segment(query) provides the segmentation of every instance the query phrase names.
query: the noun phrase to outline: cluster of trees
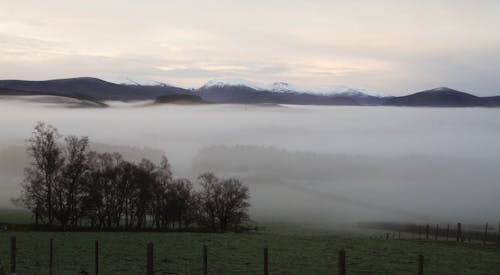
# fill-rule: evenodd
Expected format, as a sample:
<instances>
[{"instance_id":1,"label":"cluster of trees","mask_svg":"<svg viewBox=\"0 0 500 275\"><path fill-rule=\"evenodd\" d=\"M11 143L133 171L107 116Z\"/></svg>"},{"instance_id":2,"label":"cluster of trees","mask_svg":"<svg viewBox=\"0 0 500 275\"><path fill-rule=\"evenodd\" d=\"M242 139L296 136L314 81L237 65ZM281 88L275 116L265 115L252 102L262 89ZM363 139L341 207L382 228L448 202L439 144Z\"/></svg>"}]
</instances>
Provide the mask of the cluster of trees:
<instances>
[{"instance_id":1,"label":"cluster of trees","mask_svg":"<svg viewBox=\"0 0 500 275\"><path fill-rule=\"evenodd\" d=\"M19 201L33 213L36 223L60 227L65 230L88 227L94 230L134 230L155 229L159 230L186 229L201 229L219 232L241 229L248 221L249 195L248 188L237 179L220 179L211 173L204 173L198 177L199 184L196 189L188 179L177 179L173 177L168 160L165 156L158 165L145 158L139 163L127 161L118 153L97 153L89 149L89 141L88 137L61 136L56 128L40 122L34 128L32 137L28 141L27 151L32 158L32 162L25 170L25 176L22 186L22 194Z\"/></svg>"}]
</instances>

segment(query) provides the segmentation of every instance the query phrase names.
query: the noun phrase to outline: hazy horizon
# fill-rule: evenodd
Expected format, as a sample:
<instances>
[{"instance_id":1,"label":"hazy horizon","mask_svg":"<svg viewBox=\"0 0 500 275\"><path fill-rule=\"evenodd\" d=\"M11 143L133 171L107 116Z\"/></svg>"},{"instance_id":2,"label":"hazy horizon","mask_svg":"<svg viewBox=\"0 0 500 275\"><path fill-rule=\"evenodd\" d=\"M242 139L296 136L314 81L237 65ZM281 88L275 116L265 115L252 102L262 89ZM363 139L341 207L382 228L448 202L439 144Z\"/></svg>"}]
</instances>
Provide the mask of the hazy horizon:
<instances>
[{"instance_id":1,"label":"hazy horizon","mask_svg":"<svg viewBox=\"0 0 500 275\"><path fill-rule=\"evenodd\" d=\"M463 92L482 97L495 96L499 96L500 92L487 95L476 94L474 91L461 91L452 87L443 86L437 87L428 87L421 90L416 90L412 91L408 90L401 90L394 94L390 94L380 91L368 90L358 87L354 87L342 85L335 85L331 84L304 86L299 86L294 83L282 82L272 82L267 83L254 81L252 79L236 78L217 78L209 79L199 86L193 87L182 87L174 84L157 81L145 81L135 80L129 77L127 77L120 80L111 80L101 79L111 83L123 85L154 86L160 86L164 85L181 88L188 90L194 90L202 88L206 85L210 86L214 83L226 83L234 86L241 85L246 86L260 90L273 91L273 84L287 84L290 90L295 92L325 95L339 93L344 90L353 89L361 92L367 95L383 97L404 96L419 92L446 88ZM47 81L84 78L92 78L99 79L98 77L90 76L74 76L76 77L58 78L58 77L47 79L0 79L1 80L39 81Z\"/></svg>"}]
</instances>

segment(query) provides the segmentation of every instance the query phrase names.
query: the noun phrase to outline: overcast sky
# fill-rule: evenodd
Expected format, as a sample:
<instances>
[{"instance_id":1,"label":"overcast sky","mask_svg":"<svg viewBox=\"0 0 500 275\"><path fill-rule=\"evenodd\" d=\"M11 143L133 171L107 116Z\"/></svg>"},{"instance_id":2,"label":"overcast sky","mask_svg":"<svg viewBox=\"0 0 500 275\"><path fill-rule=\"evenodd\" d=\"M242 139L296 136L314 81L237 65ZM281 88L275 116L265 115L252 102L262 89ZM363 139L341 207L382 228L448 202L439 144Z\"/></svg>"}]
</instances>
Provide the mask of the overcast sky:
<instances>
[{"instance_id":1,"label":"overcast sky","mask_svg":"<svg viewBox=\"0 0 500 275\"><path fill-rule=\"evenodd\" d=\"M435 0L431 1L379 0L329 1L259 0L246 1L228 0L195 1L189 0L125 0L45 1L0 0L0 79L47 79L80 76L92 76L119 82L128 78L139 81L159 81L186 87L197 87L214 78L243 78L263 83L281 81L304 86L345 85L398 95L438 86L446 86L481 95L500 94L500 0Z\"/></svg>"}]
</instances>

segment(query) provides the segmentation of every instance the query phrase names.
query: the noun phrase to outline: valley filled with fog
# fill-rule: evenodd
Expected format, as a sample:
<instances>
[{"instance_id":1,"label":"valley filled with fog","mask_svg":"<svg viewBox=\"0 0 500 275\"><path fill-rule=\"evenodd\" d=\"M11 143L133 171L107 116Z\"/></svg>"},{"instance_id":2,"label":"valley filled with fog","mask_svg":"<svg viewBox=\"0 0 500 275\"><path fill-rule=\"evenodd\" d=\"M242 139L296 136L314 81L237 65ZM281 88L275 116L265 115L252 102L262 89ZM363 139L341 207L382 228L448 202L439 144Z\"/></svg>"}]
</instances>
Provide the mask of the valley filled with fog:
<instances>
[{"instance_id":1,"label":"valley filled with fog","mask_svg":"<svg viewBox=\"0 0 500 275\"><path fill-rule=\"evenodd\" d=\"M24 150L24 141L30 136L36 121L42 121L57 127L62 135L84 135L89 137L95 150L117 151L123 153L126 158L137 161L143 156L158 162L163 153L169 158L175 175L196 181L196 174L211 170L221 176L240 178L251 189L251 217L257 221L296 222L314 225L349 224L360 221L457 222L498 222L500 185L500 108L432 108L248 105L153 105L146 103L109 103L110 108L79 108L75 102L64 103L58 100L2 98L0 102L1 117L0 154L0 207L11 207L9 198L17 196L24 167L30 162Z\"/></svg>"}]
</instances>

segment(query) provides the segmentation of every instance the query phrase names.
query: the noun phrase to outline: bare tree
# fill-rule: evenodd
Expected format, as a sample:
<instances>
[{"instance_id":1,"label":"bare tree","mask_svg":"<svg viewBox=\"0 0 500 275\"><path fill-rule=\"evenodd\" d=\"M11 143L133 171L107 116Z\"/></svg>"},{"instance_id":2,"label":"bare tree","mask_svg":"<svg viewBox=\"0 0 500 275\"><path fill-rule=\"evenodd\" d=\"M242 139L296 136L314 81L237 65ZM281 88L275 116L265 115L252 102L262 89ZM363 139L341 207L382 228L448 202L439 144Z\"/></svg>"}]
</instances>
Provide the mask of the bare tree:
<instances>
[{"instance_id":1,"label":"bare tree","mask_svg":"<svg viewBox=\"0 0 500 275\"><path fill-rule=\"evenodd\" d=\"M168 205L166 197L167 187L172 183L173 179L171 168L170 164L166 156L162 156L162 158L156 172L155 171L156 179L153 186L153 197L151 207L152 214L153 218L153 222L157 229L168 225L169 221Z\"/></svg>"},{"instance_id":2,"label":"bare tree","mask_svg":"<svg viewBox=\"0 0 500 275\"><path fill-rule=\"evenodd\" d=\"M248 209L250 205L248 199L250 198L248 188L241 183L238 179L231 178L221 181L218 187L222 190L216 193L220 194L220 197L216 198L217 204L216 213L219 224L220 231L224 232L231 228L236 228L240 226L248 220Z\"/></svg>"},{"instance_id":3,"label":"bare tree","mask_svg":"<svg viewBox=\"0 0 500 275\"><path fill-rule=\"evenodd\" d=\"M229 229L236 229L241 226L244 222L248 220L249 196L248 188L242 184L238 179L232 179L220 180L212 173L204 173L199 178L202 189L200 192L201 214L201 222L215 231L225 232Z\"/></svg>"},{"instance_id":4,"label":"bare tree","mask_svg":"<svg viewBox=\"0 0 500 275\"><path fill-rule=\"evenodd\" d=\"M27 140L27 152L33 159L29 167L25 168L25 179L23 185L23 194L25 205L36 215L36 221L40 217L47 224L52 225L54 220L54 208L53 206L55 198L53 191L54 186L58 178L61 174L61 169L64 163L64 159L62 153L59 143L61 137L56 128L38 121L33 132L32 137ZM47 221L42 218L46 213Z\"/></svg>"},{"instance_id":5,"label":"bare tree","mask_svg":"<svg viewBox=\"0 0 500 275\"><path fill-rule=\"evenodd\" d=\"M169 184L168 184L165 195L166 207L165 211L169 218L170 218L170 222L174 228L176 224L178 228L187 228L191 224L193 215L192 212L193 202L192 200L194 193L192 185L190 181L186 179L175 179Z\"/></svg>"},{"instance_id":6,"label":"bare tree","mask_svg":"<svg viewBox=\"0 0 500 275\"><path fill-rule=\"evenodd\" d=\"M136 167L134 176L135 180L135 185L136 189L135 196L135 209L137 221L137 229L141 229L145 226L147 221L147 217L150 212L151 206L151 202L153 198L153 192L155 184L156 177L155 173L156 169L155 165L148 159L142 159L138 166Z\"/></svg>"},{"instance_id":7,"label":"bare tree","mask_svg":"<svg viewBox=\"0 0 500 275\"><path fill-rule=\"evenodd\" d=\"M82 189L88 177L89 171L87 158L89 141L87 137L80 138L75 136L69 136L65 138L64 157L65 161L62 167L61 177L55 184L54 188L56 192L56 204L55 215L63 229L69 224L72 226L76 226L81 215L81 211Z\"/></svg>"},{"instance_id":8,"label":"bare tree","mask_svg":"<svg viewBox=\"0 0 500 275\"><path fill-rule=\"evenodd\" d=\"M204 173L199 176L198 179L202 188L202 189L199 193L200 207L200 211L199 222L204 226L211 228L212 230L216 230L217 228L216 211L217 207L216 203L216 198L220 197L220 189L216 187L218 186L219 182L218 178L212 173Z\"/></svg>"},{"instance_id":9,"label":"bare tree","mask_svg":"<svg viewBox=\"0 0 500 275\"><path fill-rule=\"evenodd\" d=\"M85 137L67 136L61 143L61 136L54 127L38 122L29 141L27 151L34 161L26 168L21 197L16 202L21 202L35 214L37 225L39 220L48 225L58 225L64 230L68 228L77 228L83 224L97 230L117 230L121 228L139 230L149 227L159 229L185 229L193 226L222 232L238 229L248 220L249 196L248 188L236 179L219 179L212 173L206 173L199 176L201 190L195 191L191 182L187 179L174 179L167 157L163 157L159 166L145 158L139 163L126 161L119 153L100 153L89 151L89 139Z\"/></svg>"}]
</instances>

